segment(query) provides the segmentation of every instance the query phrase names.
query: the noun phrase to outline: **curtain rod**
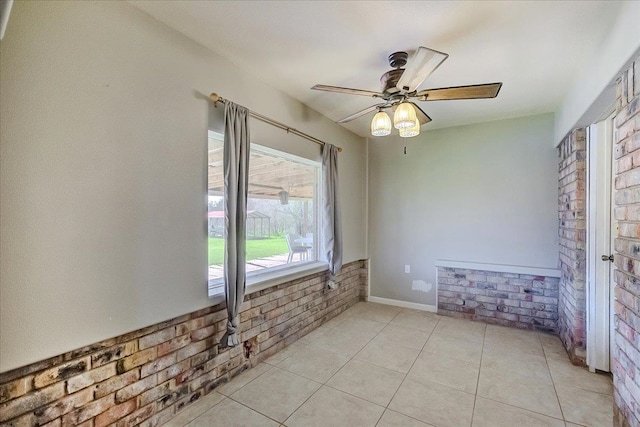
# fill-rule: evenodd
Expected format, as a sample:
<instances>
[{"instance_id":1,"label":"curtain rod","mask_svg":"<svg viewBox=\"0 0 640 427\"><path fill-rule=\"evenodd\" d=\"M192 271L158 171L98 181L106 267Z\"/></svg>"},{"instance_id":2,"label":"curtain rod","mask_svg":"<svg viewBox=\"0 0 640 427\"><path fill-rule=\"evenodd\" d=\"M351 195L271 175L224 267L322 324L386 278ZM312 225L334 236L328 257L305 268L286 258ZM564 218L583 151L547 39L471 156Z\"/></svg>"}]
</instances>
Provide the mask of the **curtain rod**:
<instances>
[{"instance_id":1,"label":"curtain rod","mask_svg":"<svg viewBox=\"0 0 640 427\"><path fill-rule=\"evenodd\" d=\"M323 146L326 144L325 142L291 127L250 110L248 109L250 116L263 122L274 126L286 131L287 133L291 133ZM228 101L215 93L211 93L210 99L216 107L218 103L225 103ZM341 152L343 148L337 147L337 151Z\"/></svg>"}]
</instances>

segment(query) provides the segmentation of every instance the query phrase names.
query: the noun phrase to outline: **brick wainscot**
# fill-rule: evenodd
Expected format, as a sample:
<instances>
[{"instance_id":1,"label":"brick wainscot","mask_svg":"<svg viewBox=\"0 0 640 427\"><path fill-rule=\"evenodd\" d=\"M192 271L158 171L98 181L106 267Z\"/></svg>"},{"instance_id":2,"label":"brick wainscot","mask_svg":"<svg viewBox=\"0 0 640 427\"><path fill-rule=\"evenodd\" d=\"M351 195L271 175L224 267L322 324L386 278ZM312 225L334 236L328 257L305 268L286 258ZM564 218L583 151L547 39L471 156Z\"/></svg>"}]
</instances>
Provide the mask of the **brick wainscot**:
<instances>
[{"instance_id":1,"label":"brick wainscot","mask_svg":"<svg viewBox=\"0 0 640 427\"><path fill-rule=\"evenodd\" d=\"M528 268L510 266L449 261L437 261L438 275L438 313L444 315L511 327L554 333L558 332L558 291L559 275L556 270Z\"/></svg>"},{"instance_id":2,"label":"brick wainscot","mask_svg":"<svg viewBox=\"0 0 640 427\"><path fill-rule=\"evenodd\" d=\"M153 427L166 422L178 412L238 374L287 346L364 298L367 292L367 261L357 261L346 264L337 279L338 287L332 291L324 288L329 273L317 273L247 295L240 314L243 346L221 349L218 344L226 329L226 309L223 303L82 348L30 365L0 374L0 422L2 426L45 426L52 427L78 425L89 427L101 427L112 424L118 427L140 426Z\"/></svg>"}]
</instances>

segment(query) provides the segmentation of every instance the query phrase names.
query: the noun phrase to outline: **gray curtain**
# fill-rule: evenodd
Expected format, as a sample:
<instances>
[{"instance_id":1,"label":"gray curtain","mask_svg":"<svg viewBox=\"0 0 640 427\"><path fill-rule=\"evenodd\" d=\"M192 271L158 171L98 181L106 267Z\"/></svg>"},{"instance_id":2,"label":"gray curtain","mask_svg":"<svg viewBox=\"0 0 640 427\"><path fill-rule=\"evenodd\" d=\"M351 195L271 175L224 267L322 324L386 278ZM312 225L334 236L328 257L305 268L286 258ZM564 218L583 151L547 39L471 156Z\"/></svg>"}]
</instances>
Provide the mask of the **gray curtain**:
<instances>
[{"instance_id":1,"label":"gray curtain","mask_svg":"<svg viewBox=\"0 0 640 427\"><path fill-rule=\"evenodd\" d=\"M245 287L246 231L250 140L249 131L249 113L247 109L227 101L225 105L224 160L225 226L226 234L224 268L225 295L228 314L227 331L221 344L225 346L232 347L239 344L239 311L244 299Z\"/></svg>"},{"instance_id":2,"label":"gray curtain","mask_svg":"<svg viewBox=\"0 0 640 427\"><path fill-rule=\"evenodd\" d=\"M323 180L322 186L323 240L323 246L325 258L329 265L330 277L327 285L331 288L335 287L334 277L340 272L342 266L343 244L342 236L341 215L338 190L338 169L337 164L338 148L330 144L324 144L322 147L322 158Z\"/></svg>"}]
</instances>

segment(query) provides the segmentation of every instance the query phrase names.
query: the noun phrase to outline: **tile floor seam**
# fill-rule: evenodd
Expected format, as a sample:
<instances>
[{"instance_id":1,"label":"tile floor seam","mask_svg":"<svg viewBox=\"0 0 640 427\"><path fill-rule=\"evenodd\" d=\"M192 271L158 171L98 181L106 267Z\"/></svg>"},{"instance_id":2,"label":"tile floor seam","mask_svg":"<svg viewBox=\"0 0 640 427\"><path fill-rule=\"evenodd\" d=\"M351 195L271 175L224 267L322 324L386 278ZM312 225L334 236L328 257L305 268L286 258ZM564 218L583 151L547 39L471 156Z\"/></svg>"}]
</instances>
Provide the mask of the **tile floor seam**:
<instances>
[{"instance_id":1,"label":"tile floor seam","mask_svg":"<svg viewBox=\"0 0 640 427\"><path fill-rule=\"evenodd\" d=\"M230 396L225 396L228 398L252 411L257 413L275 422L279 425L283 425L283 422L279 421L264 413L256 409L252 408L246 404L237 400ZM318 391L316 390L312 395L316 393ZM289 415L285 420L289 418L291 416ZM298 409L297 407L296 410Z\"/></svg>"},{"instance_id":2,"label":"tile floor seam","mask_svg":"<svg viewBox=\"0 0 640 427\"><path fill-rule=\"evenodd\" d=\"M545 363L549 372L557 402L560 409L560 412L562 416L562 420L566 423L568 422L565 416L561 401L560 401L556 385L556 381L551 371L546 353L544 350L544 346L542 343L542 339L541 339L539 334L538 333L538 338L543 348L543 353L545 356Z\"/></svg>"},{"instance_id":3,"label":"tile floor seam","mask_svg":"<svg viewBox=\"0 0 640 427\"><path fill-rule=\"evenodd\" d=\"M609 397L613 397L613 394L604 393L590 389L585 388L583 387L579 387L572 385L560 382L558 382L558 385L565 387L571 388L584 391L589 392L603 396Z\"/></svg>"},{"instance_id":4,"label":"tile floor seam","mask_svg":"<svg viewBox=\"0 0 640 427\"><path fill-rule=\"evenodd\" d=\"M339 372L352 360L355 358L355 355L349 358L343 366L339 369L332 375L323 383L321 383L322 385L314 392L300 405L292 412L291 413L281 424L286 425L287 420L297 411L322 388L322 386L326 386L335 390L336 389L326 384L329 381ZM379 333L379 332L369 340L365 346L369 344ZM287 370L287 372L289 372L295 375L297 375L301 377L306 378L301 375L293 373ZM374 403L364 399L362 399L370 403ZM362 319L365 320L370 320L368 319ZM351 394L346 392L345 392L347 394ZM342 392L342 390L337 390L340 391ZM354 316L352 317L356 317L358 316ZM285 358L283 361L286 360ZM379 322L382 323L384 322ZM326 350L329 351L331 350ZM358 396L353 396L356 397ZM384 414L384 409L383 412Z\"/></svg>"},{"instance_id":5,"label":"tile floor seam","mask_svg":"<svg viewBox=\"0 0 640 427\"><path fill-rule=\"evenodd\" d=\"M564 409L562 409L562 404L560 401L560 396L558 396L558 390L556 386L556 381L553 377L553 375L549 366L549 360L547 360L547 352L544 351L544 346L540 337L540 333L538 331L538 342L539 340L542 347L542 354L544 354L544 362L547 366L547 370L549 371L549 376L551 379L551 384L553 384L553 390L556 395L556 399L558 402L558 406L560 409L560 413L562 416L562 420L566 425L568 421L564 415Z\"/></svg>"},{"instance_id":6,"label":"tile floor seam","mask_svg":"<svg viewBox=\"0 0 640 427\"><path fill-rule=\"evenodd\" d=\"M354 358L363 350L361 349L363 349L377 337L380 332L378 332L357 352L347 360L345 364L337 371L326 380L323 384L326 384L336 375L352 360L359 360ZM377 366L379 366L372 363L369 363ZM331 350L326 350L329 351Z\"/></svg>"},{"instance_id":7,"label":"tile floor seam","mask_svg":"<svg viewBox=\"0 0 640 427\"><path fill-rule=\"evenodd\" d=\"M261 363L263 363L270 366L270 368L264 372L258 375L239 388L228 395L221 393L223 392L215 391L218 393L228 398L231 394L235 393L259 378L263 375L269 372L274 368L278 366L267 363L263 362L261 362L255 366L251 367L242 373L247 372L251 369L255 368ZM230 383L234 379L238 377L239 375L226 382L225 385Z\"/></svg>"},{"instance_id":8,"label":"tile floor seam","mask_svg":"<svg viewBox=\"0 0 640 427\"><path fill-rule=\"evenodd\" d=\"M330 388L339 392L344 393L367 402L383 408L387 410L386 406L381 405L378 403L372 401L364 397L356 395L348 391L342 390L328 384L323 384L323 386Z\"/></svg>"},{"instance_id":9,"label":"tile floor seam","mask_svg":"<svg viewBox=\"0 0 640 427\"><path fill-rule=\"evenodd\" d=\"M389 408L385 408L385 410L381 416L382 419L382 417L386 411L394 412L423 424L427 425L429 427L438 427L431 424L430 424L425 421L419 419L409 415L404 414L396 410L391 409ZM380 420L376 423L376 427L377 427L378 424Z\"/></svg>"},{"instance_id":10,"label":"tile floor seam","mask_svg":"<svg viewBox=\"0 0 640 427\"><path fill-rule=\"evenodd\" d=\"M317 393L320 391L325 384L323 384L306 399L294 410L286 417L284 421L280 422L281 425L285 425L286 427L286 422L306 403Z\"/></svg>"},{"instance_id":11,"label":"tile floor seam","mask_svg":"<svg viewBox=\"0 0 640 427\"><path fill-rule=\"evenodd\" d=\"M436 322L427 339L423 345L418 355L405 375L403 379L386 406L385 410L391 410L389 406L396 396L398 392L405 382L407 378L409 373L426 345L426 344L433 334L436 328L440 321L440 318L436 318ZM403 415L408 416L407 414L401 413L403 412L395 411ZM415 418L409 416L410 418L417 419ZM425 422L420 420L418 421Z\"/></svg>"},{"instance_id":12,"label":"tile floor seam","mask_svg":"<svg viewBox=\"0 0 640 427\"><path fill-rule=\"evenodd\" d=\"M346 367L352 360L358 360L354 357L380 334L384 328L383 328L378 332L370 339L364 347L353 356L333 375L323 384L328 387L351 395L355 397L358 397L370 403L378 405L376 403L372 402L367 399L357 396L351 394L342 390L339 390L329 385L328 386L328 382ZM376 422L375 426L377 426L379 423L393 397L392 397L384 408L380 416ZM401 309L396 315L385 324L385 327L389 325L402 311ZM363 363L367 363L369 362L359 361ZM377 366L377 365L369 363L372 365Z\"/></svg>"},{"instance_id":13,"label":"tile floor seam","mask_svg":"<svg viewBox=\"0 0 640 427\"><path fill-rule=\"evenodd\" d=\"M478 391L480 378L480 374L482 369L482 361L484 353L484 348L487 330L485 326L483 337L482 346L480 354L480 359L478 367L478 373L475 392L471 418L470 427L472 427L475 414L476 404L478 397Z\"/></svg>"},{"instance_id":14,"label":"tile floor seam","mask_svg":"<svg viewBox=\"0 0 640 427\"><path fill-rule=\"evenodd\" d=\"M493 398L479 395L476 395L476 398L479 397L486 400L489 400L496 403L513 408L529 412L549 418L565 422L568 422L563 418L558 418L557 416L553 416L548 414L536 411L529 408L525 408L517 406L497 400ZM567 421L570 422L572 421Z\"/></svg>"},{"instance_id":15,"label":"tile floor seam","mask_svg":"<svg viewBox=\"0 0 640 427\"><path fill-rule=\"evenodd\" d=\"M222 398L211 406L206 408L205 410L184 424L186 426L196 420L196 419L200 417L223 401L227 396L221 394ZM212 391L211 393L205 396L206 397L211 397L213 393L219 393L215 391ZM181 414L179 413L181 412L177 412L174 417L176 417ZM187 408L184 409L188 409L188 406ZM171 421L170 419L169 422Z\"/></svg>"},{"instance_id":16,"label":"tile floor seam","mask_svg":"<svg viewBox=\"0 0 640 427\"><path fill-rule=\"evenodd\" d=\"M573 388L598 394L606 396L613 397L613 392L609 393L604 393L593 389L574 385L566 383L560 380L557 380L557 384L562 386L567 387ZM606 375L612 382L613 379L610 373L600 374L596 372L592 374L589 370L588 372L593 375ZM555 387L556 382L550 368L549 369L551 378ZM554 360L560 360L559 358ZM571 365L574 366L576 365Z\"/></svg>"},{"instance_id":17,"label":"tile floor seam","mask_svg":"<svg viewBox=\"0 0 640 427\"><path fill-rule=\"evenodd\" d=\"M226 398L231 400L246 408L271 420L280 425L283 423L279 421L255 409L250 407L243 403L235 399L230 396L225 396ZM217 404L212 407L212 408L216 406L217 406ZM218 403L222 403L223 400Z\"/></svg>"}]
</instances>

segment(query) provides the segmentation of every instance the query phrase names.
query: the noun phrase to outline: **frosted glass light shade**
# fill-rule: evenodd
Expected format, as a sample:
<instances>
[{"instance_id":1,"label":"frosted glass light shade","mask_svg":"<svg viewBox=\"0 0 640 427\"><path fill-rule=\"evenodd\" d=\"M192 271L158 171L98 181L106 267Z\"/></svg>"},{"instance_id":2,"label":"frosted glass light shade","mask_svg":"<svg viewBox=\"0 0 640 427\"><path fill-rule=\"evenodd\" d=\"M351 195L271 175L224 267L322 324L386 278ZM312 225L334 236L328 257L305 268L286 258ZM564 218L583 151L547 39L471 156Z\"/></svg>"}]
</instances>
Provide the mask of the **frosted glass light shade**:
<instances>
[{"instance_id":1,"label":"frosted glass light shade","mask_svg":"<svg viewBox=\"0 0 640 427\"><path fill-rule=\"evenodd\" d=\"M416 120L413 127L399 129L399 136L405 138L412 137L416 136L420 134L420 124L418 120Z\"/></svg>"},{"instance_id":2,"label":"frosted glass light shade","mask_svg":"<svg viewBox=\"0 0 640 427\"><path fill-rule=\"evenodd\" d=\"M392 125L391 120L387 113L380 110L373 118L371 124L371 134L374 136L386 136L390 134Z\"/></svg>"},{"instance_id":3,"label":"frosted glass light shade","mask_svg":"<svg viewBox=\"0 0 640 427\"><path fill-rule=\"evenodd\" d=\"M397 129L402 129L412 127L415 125L417 119L415 110L411 104L406 102L402 102L397 108L394 114L394 127Z\"/></svg>"}]
</instances>

